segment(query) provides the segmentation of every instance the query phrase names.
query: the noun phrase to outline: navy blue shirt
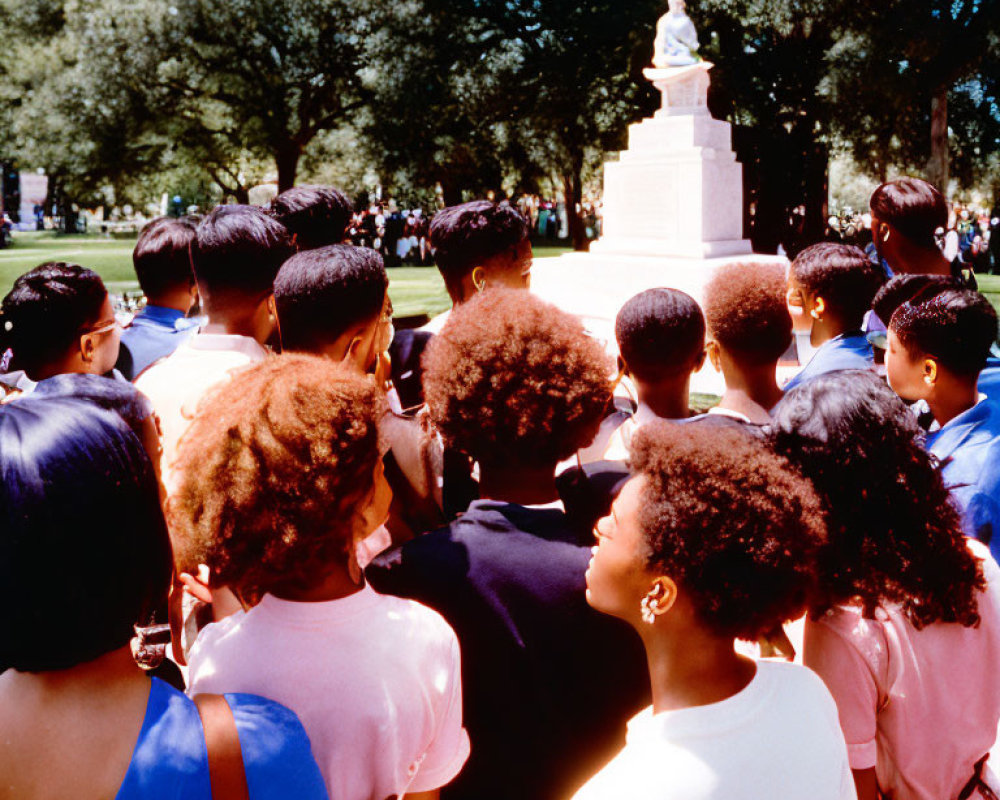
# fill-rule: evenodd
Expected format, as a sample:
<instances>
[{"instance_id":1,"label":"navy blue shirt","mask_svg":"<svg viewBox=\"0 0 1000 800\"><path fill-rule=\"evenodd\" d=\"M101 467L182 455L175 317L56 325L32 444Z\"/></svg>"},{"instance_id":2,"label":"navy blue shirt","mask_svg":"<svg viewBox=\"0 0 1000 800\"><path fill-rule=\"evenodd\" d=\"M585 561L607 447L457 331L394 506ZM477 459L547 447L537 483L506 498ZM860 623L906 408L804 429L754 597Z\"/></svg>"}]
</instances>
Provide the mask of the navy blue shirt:
<instances>
[{"instance_id":1,"label":"navy blue shirt","mask_svg":"<svg viewBox=\"0 0 1000 800\"><path fill-rule=\"evenodd\" d=\"M589 563L592 533L574 527L561 510L532 508L479 499L451 525L381 554L365 571L375 590L420 601L441 613L457 632L462 652L464 721L472 742L472 754L461 775L441 792L443 797L476 800L547 800L570 796L624 745L625 723L651 701L645 655L639 637L626 624L594 611L586 604L584 574Z\"/></svg>"},{"instance_id":2,"label":"navy blue shirt","mask_svg":"<svg viewBox=\"0 0 1000 800\"><path fill-rule=\"evenodd\" d=\"M157 306L147 305L134 318L129 326L122 332L120 354L116 366L128 381L133 381L146 369L157 361L169 355L198 331L199 323L198 319L189 319L179 310Z\"/></svg>"},{"instance_id":3,"label":"navy blue shirt","mask_svg":"<svg viewBox=\"0 0 1000 800\"><path fill-rule=\"evenodd\" d=\"M837 336L821 345L807 365L784 386L786 392L809 380L835 371L872 369L874 364L873 346L862 331L854 331Z\"/></svg>"}]
</instances>

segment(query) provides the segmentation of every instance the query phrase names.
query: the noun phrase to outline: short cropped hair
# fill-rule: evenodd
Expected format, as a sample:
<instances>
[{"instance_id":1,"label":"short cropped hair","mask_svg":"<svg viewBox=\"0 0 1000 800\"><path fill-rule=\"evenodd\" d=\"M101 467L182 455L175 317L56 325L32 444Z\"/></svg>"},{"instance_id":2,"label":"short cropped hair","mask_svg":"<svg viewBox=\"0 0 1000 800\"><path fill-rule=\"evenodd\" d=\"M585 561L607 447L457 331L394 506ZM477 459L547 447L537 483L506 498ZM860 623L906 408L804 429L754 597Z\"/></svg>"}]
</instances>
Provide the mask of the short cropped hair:
<instances>
[{"instance_id":1,"label":"short cropped hair","mask_svg":"<svg viewBox=\"0 0 1000 800\"><path fill-rule=\"evenodd\" d=\"M334 245L313 250L303 251L286 261L275 280L274 291L283 349L312 352L318 347L333 342L352 327L371 319L381 312L388 286L388 278L381 255L374 250L346 245Z\"/></svg>"},{"instance_id":2,"label":"short cropped hair","mask_svg":"<svg viewBox=\"0 0 1000 800\"><path fill-rule=\"evenodd\" d=\"M879 319L888 324L896 310L906 302L923 301L949 289L963 289L961 282L949 276L918 274L901 274L895 276L880 288L872 302L872 308Z\"/></svg>"},{"instance_id":3,"label":"short cropped hair","mask_svg":"<svg viewBox=\"0 0 1000 800\"><path fill-rule=\"evenodd\" d=\"M658 421L642 427L632 442L631 469L646 479L639 522L648 548L648 564L672 578L692 599L695 611L702 623L721 636L753 640L802 613L810 602L816 555L826 536L820 503L810 483L800 476L788 462L742 431L719 427L697 429Z\"/></svg>"},{"instance_id":4,"label":"short cropped hair","mask_svg":"<svg viewBox=\"0 0 1000 800\"><path fill-rule=\"evenodd\" d=\"M0 305L0 356L7 347L13 349L15 366L30 374L62 357L86 328L97 322L108 293L100 277L93 271L76 264L61 262L47 262L20 276Z\"/></svg>"},{"instance_id":5,"label":"short cropped hair","mask_svg":"<svg viewBox=\"0 0 1000 800\"><path fill-rule=\"evenodd\" d=\"M834 243L824 242L806 248L792 262L791 273L796 282L810 295L822 297L832 311L841 315L848 324L859 327L884 279L884 273L857 247Z\"/></svg>"},{"instance_id":6,"label":"short cropped hair","mask_svg":"<svg viewBox=\"0 0 1000 800\"><path fill-rule=\"evenodd\" d=\"M928 249L936 247L935 232L947 226L949 214L947 202L941 192L928 182L920 179L907 177L882 184L875 191L870 200L870 208L873 215L883 222L887 223L913 243Z\"/></svg>"},{"instance_id":7,"label":"short cropped hair","mask_svg":"<svg viewBox=\"0 0 1000 800\"><path fill-rule=\"evenodd\" d=\"M204 402L180 445L177 468L179 487L168 511L180 569L189 570L204 562L211 567L217 580L252 598L281 587L306 587L316 584L334 563L347 563L357 519L373 488L375 466L380 458L378 425L385 404L373 381L327 359L302 355L282 355L235 374Z\"/></svg>"},{"instance_id":8,"label":"short cropped hair","mask_svg":"<svg viewBox=\"0 0 1000 800\"><path fill-rule=\"evenodd\" d=\"M166 603L172 568L171 550L153 469L140 441L117 416L80 400L26 397L0 408L0 603L0 667L35 672L68 669L126 646L134 634L133 626L149 624L151 615Z\"/></svg>"},{"instance_id":9,"label":"short cropped hair","mask_svg":"<svg viewBox=\"0 0 1000 800\"><path fill-rule=\"evenodd\" d=\"M787 307L785 272L781 266L774 264L750 263L733 263L719 268L705 290L705 314L708 328L713 338L724 348L750 363L763 364L777 361L789 347L792 337L792 321Z\"/></svg>"},{"instance_id":10,"label":"short cropped hair","mask_svg":"<svg viewBox=\"0 0 1000 800\"><path fill-rule=\"evenodd\" d=\"M891 317L890 328L907 350L936 358L948 369L961 375L975 375L985 368L990 351L998 336L998 323L996 311L984 296L975 291L948 289L923 302L905 303Z\"/></svg>"},{"instance_id":11,"label":"short cropped hair","mask_svg":"<svg viewBox=\"0 0 1000 800\"><path fill-rule=\"evenodd\" d=\"M520 244L529 238L530 232L528 222L518 210L506 203L499 204L487 201L477 201L444 209L435 215L430 225L429 236L436 263L447 285L454 286L465 276L471 273L474 268Z\"/></svg>"},{"instance_id":12,"label":"short cropped hair","mask_svg":"<svg viewBox=\"0 0 1000 800\"><path fill-rule=\"evenodd\" d=\"M453 310L443 330L429 342L423 357L424 389L430 416L446 444L484 464L510 466L552 466L590 443L611 398L612 363L598 342L587 336L579 319L521 290L495 289L480 294Z\"/></svg>"},{"instance_id":13,"label":"short cropped hair","mask_svg":"<svg viewBox=\"0 0 1000 800\"><path fill-rule=\"evenodd\" d=\"M704 314L695 300L684 292L674 289L656 288L644 291L628 300L618 313L615 326L616 337L620 353L629 370L639 379L653 381L690 369L705 350L706 323Z\"/></svg>"},{"instance_id":14,"label":"short cropped hair","mask_svg":"<svg viewBox=\"0 0 1000 800\"><path fill-rule=\"evenodd\" d=\"M195 282L191 264L191 246L197 236L197 220L185 217L179 218L161 217L152 221L143 228L133 252L133 263L140 286L146 297L153 301L170 291L189 288Z\"/></svg>"},{"instance_id":15,"label":"short cropped hair","mask_svg":"<svg viewBox=\"0 0 1000 800\"><path fill-rule=\"evenodd\" d=\"M353 213L353 204L345 193L331 186L296 186L280 194L269 203L267 212L281 223L294 237L299 250L313 249L344 242Z\"/></svg>"},{"instance_id":16,"label":"short cropped hair","mask_svg":"<svg viewBox=\"0 0 1000 800\"><path fill-rule=\"evenodd\" d=\"M193 269L200 288L212 298L232 296L244 298L255 298L270 292L281 264L295 252L286 228L258 207L236 205L218 206L198 225L197 236L191 247Z\"/></svg>"}]
</instances>

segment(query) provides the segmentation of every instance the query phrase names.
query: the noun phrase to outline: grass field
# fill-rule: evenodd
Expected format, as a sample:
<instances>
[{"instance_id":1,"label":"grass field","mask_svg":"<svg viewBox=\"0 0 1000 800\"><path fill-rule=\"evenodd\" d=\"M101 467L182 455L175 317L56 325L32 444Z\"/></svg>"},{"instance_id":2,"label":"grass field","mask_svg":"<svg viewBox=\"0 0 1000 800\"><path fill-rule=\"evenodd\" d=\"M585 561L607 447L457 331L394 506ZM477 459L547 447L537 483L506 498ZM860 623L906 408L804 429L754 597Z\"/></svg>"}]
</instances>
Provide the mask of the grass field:
<instances>
[{"instance_id":1,"label":"grass field","mask_svg":"<svg viewBox=\"0 0 1000 800\"><path fill-rule=\"evenodd\" d=\"M138 286L134 274L131 257L134 240L114 240L95 235L68 236L47 232L46 233L14 233L14 246L0 251L0 297L6 294L18 276L41 263L48 261L66 261L79 263L99 273L110 291L117 293L138 291ZM438 272L434 267L402 267L389 270L391 298L396 316L434 315L449 308L450 301ZM549 257L568 252L568 248L535 247L536 257Z\"/></svg>"},{"instance_id":2,"label":"grass field","mask_svg":"<svg viewBox=\"0 0 1000 800\"><path fill-rule=\"evenodd\" d=\"M98 272L112 292L134 291L138 289L130 257L135 240L114 240L95 235L69 236L46 232L42 233L16 233L13 247L0 251L0 296L5 295L17 277L40 263L47 261L71 261L80 263ZM447 309L450 303L437 269L428 267L403 267L390 270L390 293L397 316L433 315ZM977 275L981 291L1000 312L1000 275ZM567 252L569 248L535 247L535 254L537 258L551 257Z\"/></svg>"}]
</instances>

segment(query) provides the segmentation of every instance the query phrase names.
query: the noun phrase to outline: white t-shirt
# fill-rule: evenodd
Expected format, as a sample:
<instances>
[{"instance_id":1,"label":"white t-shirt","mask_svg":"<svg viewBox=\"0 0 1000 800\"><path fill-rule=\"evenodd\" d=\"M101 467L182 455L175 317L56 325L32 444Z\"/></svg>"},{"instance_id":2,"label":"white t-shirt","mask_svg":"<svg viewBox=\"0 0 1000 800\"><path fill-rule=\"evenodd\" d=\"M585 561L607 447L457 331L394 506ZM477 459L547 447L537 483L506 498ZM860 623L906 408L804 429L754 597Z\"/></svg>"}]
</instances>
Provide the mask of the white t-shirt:
<instances>
[{"instance_id":1,"label":"white t-shirt","mask_svg":"<svg viewBox=\"0 0 1000 800\"><path fill-rule=\"evenodd\" d=\"M262 361L268 356L268 351L254 339L244 336L200 333L178 347L171 355L150 367L135 382L135 386L151 400L161 424L163 453L161 458L162 478L168 492L174 489L172 471L181 438L191 423L202 401L216 385L227 379L234 371Z\"/></svg>"},{"instance_id":2,"label":"white t-shirt","mask_svg":"<svg viewBox=\"0 0 1000 800\"><path fill-rule=\"evenodd\" d=\"M457 635L439 614L417 602L379 594L369 587L340 600L315 603L291 602L266 595L258 606L206 627L197 638L189 658L190 694L235 692L260 695L293 709L304 725L331 798L339 800L382 800L392 795L433 790L450 782L460 771L471 751L468 736L462 725L461 665Z\"/></svg>"},{"instance_id":3,"label":"white t-shirt","mask_svg":"<svg viewBox=\"0 0 1000 800\"><path fill-rule=\"evenodd\" d=\"M758 661L756 675L747 687L737 694L719 703L654 714L650 706L629 722L626 747L576 794L574 800L786 800L854 800L856 793L834 702L821 680L807 668L794 664Z\"/></svg>"}]
</instances>

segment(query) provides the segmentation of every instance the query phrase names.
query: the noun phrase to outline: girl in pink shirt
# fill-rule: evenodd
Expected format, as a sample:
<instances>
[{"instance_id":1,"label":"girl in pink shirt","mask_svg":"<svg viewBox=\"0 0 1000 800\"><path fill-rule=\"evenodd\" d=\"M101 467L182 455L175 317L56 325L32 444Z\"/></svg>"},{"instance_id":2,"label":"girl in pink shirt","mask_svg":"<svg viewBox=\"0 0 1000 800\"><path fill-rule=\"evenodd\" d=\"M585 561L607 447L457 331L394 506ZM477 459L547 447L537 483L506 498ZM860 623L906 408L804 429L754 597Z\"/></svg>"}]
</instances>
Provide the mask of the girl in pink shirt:
<instances>
[{"instance_id":1,"label":"girl in pink shirt","mask_svg":"<svg viewBox=\"0 0 1000 800\"><path fill-rule=\"evenodd\" d=\"M790 392L776 410L772 437L776 450L793 460L814 483L826 506L830 542L821 553L816 599L806 624L804 662L821 675L836 700L860 799L927 800L990 798L1000 784L985 763L1000 721L1000 681L995 674L1000 655L1000 571L985 548L962 537L960 517L941 478L940 468L922 446L916 420L900 399L873 374L848 371L821 377Z\"/></svg>"}]
</instances>

